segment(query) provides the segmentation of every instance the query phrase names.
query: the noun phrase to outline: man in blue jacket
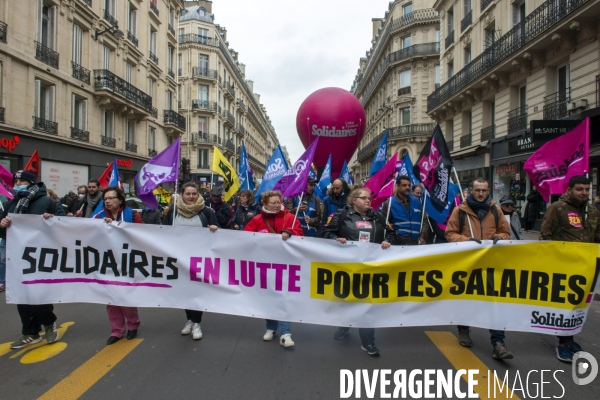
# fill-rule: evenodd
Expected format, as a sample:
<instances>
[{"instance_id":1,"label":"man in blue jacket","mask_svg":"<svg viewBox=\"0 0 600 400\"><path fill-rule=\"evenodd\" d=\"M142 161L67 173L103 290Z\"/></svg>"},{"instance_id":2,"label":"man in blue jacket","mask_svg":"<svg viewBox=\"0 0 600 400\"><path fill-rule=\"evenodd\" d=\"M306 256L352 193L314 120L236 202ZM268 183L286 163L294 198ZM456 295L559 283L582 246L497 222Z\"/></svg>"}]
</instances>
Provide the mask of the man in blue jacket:
<instances>
[{"instance_id":1,"label":"man in blue jacket","mask_svg":"<svg viewBox=\"0 0 600 400\"><path fill-rule=\"evenodd\" d=\"M391 200L391 207L388 221L392 226L397 235L396 245L412 245L425 244L427 237L427 230L424 223L422 227L422 205L418 198L411 196L411 182L408 176L402 175L397 178L395 195ZM387 216L389 204L389 200L384 203L382 210L382 215Z\"/></svg>"}]
</instances>

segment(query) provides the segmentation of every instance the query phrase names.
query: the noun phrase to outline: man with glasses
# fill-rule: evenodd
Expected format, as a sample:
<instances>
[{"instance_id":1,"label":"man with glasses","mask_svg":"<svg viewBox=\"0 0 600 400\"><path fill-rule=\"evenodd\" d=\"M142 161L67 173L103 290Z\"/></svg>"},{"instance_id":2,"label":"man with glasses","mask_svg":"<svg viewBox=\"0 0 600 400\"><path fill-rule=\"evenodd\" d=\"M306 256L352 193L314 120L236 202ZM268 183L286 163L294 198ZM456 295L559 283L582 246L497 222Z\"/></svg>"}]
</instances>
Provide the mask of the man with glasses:
<instances>
[{"instance_id":1,"label":"man with glasses","mask_svg":"<svg viewBox=\"0 0 600 400\"><path fill-rule=\"evenodd\" d=\"M489 182L480 176L472 183L471 193L461 205L455 208L447 224L445 235L448 242L474 241L480 244L482 240L493 240L494 245L500 240L510 240L509 226L501 210L489 194ZM505 332L501 330L490 330L494 359L513 359L513 354L507 348L504 342ZM473 343L470 337L470 327L458 325L458 332L459 345L466 347L471 347Z\"/></svg>"},{"instance_id":2,"label":"man with glasses","mask_svg":"<svg viewBox=\"0 0 600 400\"><path fill-rule=\"evenodd\" d=\"M424 224L422 227L422 205L419 199L411 195L411 182L409 176L401 175L396 180L396 191L391 200L391 208L388 200L384 204L381 211L383 215L387 217L389 212L389 217L387 220L392 226L397 236L396 244L404 246L411 245L425 244L427 237L427 230Z\"/></svg>"},{"instance_id":3,"label":"man with glasses","mask_svg":"<svg viewBox=\"0 0 600 400\"><path fill-rule=\"evenodd\" d=\"M99 181L96 179L92 179L88 181L87 190L87 194L84 200L83 208L80 207L75 213L75 217L81 217L90 218L99 203L102 199L102 191L100 188Z\"/></svg>"}]
</instances>

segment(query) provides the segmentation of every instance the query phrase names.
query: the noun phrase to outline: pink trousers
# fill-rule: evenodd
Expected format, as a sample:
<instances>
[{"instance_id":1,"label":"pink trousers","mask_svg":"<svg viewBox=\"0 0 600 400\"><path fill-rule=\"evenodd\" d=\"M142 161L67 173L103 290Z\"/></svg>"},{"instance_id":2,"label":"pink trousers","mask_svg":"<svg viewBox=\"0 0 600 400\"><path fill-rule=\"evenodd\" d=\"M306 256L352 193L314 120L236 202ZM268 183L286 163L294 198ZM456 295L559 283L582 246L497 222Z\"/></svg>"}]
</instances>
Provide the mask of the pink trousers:
<instances>
[{"instance_id":1,"label":"pink trousers","mask_svg":"<svg viewBox=\"0 0 600 400\"><path fill-rule=\"evenodd\" d=\"M127 307L107 305L107 311L112 331L111 336L122 338L126 330L136 330L140 324L137 307Z\"/></svg>"}]
</instances>

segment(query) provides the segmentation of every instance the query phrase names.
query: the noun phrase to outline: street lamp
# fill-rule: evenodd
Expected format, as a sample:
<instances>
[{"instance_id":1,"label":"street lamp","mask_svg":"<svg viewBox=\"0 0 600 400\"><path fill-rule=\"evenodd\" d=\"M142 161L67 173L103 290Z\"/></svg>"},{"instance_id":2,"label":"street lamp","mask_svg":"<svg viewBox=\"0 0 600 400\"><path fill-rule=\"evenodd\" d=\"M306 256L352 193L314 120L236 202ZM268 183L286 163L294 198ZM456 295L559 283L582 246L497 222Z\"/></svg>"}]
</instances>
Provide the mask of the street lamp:
<instances>
[{"instance_id":1,"label":"street lamp","mask_svg":"<svg viewBox=\"0 0 600 400\"><path fill-rule=\"evenodd\" d=\"M97 42L98 36L104 35L102 34L109 32L114 29L113 36L118 40L124 37L124 33L119 28L118 30L118 26L112 26L108 28L99 32L95 30L94 38Z\"/></svg>"}]
</instances>

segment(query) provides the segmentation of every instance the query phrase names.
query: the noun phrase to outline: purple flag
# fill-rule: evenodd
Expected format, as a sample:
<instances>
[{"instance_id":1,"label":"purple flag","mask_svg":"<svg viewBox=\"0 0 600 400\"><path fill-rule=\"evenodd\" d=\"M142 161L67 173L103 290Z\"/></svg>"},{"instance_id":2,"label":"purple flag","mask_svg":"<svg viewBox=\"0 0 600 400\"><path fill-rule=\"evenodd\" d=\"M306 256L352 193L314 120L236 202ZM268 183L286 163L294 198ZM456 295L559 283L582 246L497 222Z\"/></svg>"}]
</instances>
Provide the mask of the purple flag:
<instances>
[{"instance_id":1,"label":"purple flag","mask_svg":"<svg viewBox=\"0 0 600 400\"><path fill-rule=\"evenodd\" d=\"M307 186L307 182L311 168L311 166L319 138L318 136L311 144L304 153L293 165L277 183L273 189L276 190L282 191L283 197L290 197L298 195L302 192L306 192Z\"/></svg>"},{"instance_id":2,"label":"purple flag","mask_svg":"<svg viewBox=\"0 0 600 400\"><path fill-rule=\"evenodd\" d=\"M173 182L178 179L178 170L180 154L180 144L181 138L179 138L164 150L152 158L149 162L144 165L139 173L135 177L135 182L140 199L152 210L159 206L153 192L161 183Z\"/></svg>"}]
</instances>

